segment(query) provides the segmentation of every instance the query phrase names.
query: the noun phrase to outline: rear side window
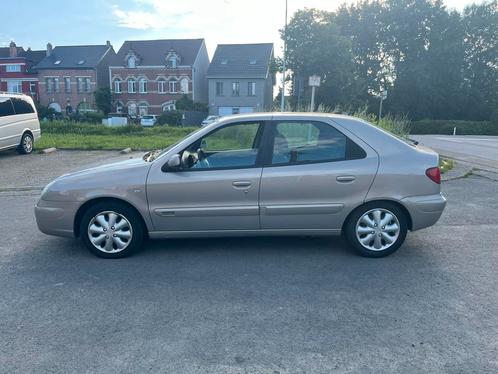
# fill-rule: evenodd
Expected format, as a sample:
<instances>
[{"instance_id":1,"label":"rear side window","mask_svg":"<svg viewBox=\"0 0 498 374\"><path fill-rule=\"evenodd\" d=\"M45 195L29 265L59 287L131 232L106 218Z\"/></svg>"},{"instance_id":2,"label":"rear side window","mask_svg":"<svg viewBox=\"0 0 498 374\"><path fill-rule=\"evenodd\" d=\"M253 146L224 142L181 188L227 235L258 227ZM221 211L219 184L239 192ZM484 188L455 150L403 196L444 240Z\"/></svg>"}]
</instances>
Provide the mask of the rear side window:
<instances>
[{"instance_id":1,"label":"rear side window","mask_svg":"<svg viewBox=\"0 0 498 374\"><path fill-rule=\"evenodd\" d=\"M22 99L18 98L11 98L14 108L16 114L23 114L34 113L34 109L30 103Z\"/></svg>"},{"instance_id":2,"label":"rear side window","mask_svg":"<svg viewBox=\"0 0 498 374\"><path fill-rule=\"evenodd\" d=\"M10 116L15 114L13 106L10 99L8 98L0 98L0 117Z\"/></svg>"},{"instance_id":3,"label":"rear side window","mask_svg":"<svg viewBox=\"0 0 498 374\"><path fill-rule=\"evenodd\" d=\"M325 123L313 121L290 121L277 123L275 128L272 161L272 165L282 165L337 161L364 158L366 155L362 149L342 133L333 127Z\"/></svg>"}]
</instances>

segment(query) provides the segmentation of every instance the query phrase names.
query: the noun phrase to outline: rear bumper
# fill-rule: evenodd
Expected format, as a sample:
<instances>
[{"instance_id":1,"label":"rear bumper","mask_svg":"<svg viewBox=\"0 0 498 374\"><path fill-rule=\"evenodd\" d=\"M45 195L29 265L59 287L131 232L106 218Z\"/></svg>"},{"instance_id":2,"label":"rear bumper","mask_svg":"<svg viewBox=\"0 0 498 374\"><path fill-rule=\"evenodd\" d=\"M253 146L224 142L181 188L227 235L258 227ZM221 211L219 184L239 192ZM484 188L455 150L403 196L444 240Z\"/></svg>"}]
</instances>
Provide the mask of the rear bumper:
<instances>
[{"instance_id":1,"label":"rear bumper","mask_svg":"<svg viewBox=\"0 0 498 374\"><path fill-rule=\"evenodd\" d=\"M46 234L51 235L67 237L74 237L74 232L73 227L75 215L78 208L78 203L72 202L58 202L39 200L34 209L37 225L40 231Z\"/></svg>"},{"instance_id":2,"label":"rear bumper","mask_svg":"<svg viewBox=\"0 0 498 374\"><path fill-rule=\"evenodd\" d=\"M442 194L435 194L437 195L414 196L405 198L401 200L404 206L406 207L410 214L412 222L412 231L418 230L424 228L434 225L439 219L446 205L446 200Z\"/></svg>"}]
</instances>

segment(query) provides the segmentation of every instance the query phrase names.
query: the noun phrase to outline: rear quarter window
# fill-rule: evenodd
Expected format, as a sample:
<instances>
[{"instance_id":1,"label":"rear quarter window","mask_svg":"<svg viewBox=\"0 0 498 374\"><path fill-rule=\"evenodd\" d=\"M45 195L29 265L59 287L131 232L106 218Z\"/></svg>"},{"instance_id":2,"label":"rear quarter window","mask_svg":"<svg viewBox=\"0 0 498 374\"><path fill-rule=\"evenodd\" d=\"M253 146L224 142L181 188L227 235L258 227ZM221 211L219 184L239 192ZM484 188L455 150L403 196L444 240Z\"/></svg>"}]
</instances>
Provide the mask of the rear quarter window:
<instances>
[{"instance_id":1,"label":"rear quarter window","mask_svg":"<svg viewBox=\"0 0 498 374\"><path fill-rule=\"evenodd\" d=\"M13 106L11 101L10 98L0 98L0 117L10 116L15 114Z\"/></svg>"},{"instance_id":2,"label":"rear quarter window","mask_svg":"<svg viewBox=\"0 0 498 374\"><path fill-rule=\"evenodd\" d=\"M12 103L16 114L25 114L34 113L34 109L32 105L27 101L19 98L11 98Z\"/></svg>"}]
</instances>

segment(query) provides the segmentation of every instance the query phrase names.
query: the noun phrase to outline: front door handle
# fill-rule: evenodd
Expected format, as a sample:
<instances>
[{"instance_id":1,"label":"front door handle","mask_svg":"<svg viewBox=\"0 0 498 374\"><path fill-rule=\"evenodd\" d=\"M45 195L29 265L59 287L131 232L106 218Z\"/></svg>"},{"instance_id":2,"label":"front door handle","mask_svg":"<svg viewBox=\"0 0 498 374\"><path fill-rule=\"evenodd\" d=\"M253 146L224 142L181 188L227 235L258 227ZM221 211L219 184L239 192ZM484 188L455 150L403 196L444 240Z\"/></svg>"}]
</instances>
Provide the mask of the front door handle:
<instances>
[{"instance_id":1,"label":"front door handle","mask_svg":"<svg viewBox=\"0 0 498 374\"><path fill-rule=\"evenodd\" d=\"M232 183L233 187L237 188L241 188L242 189L251 187L252 183L249 181L235 181Z\"/></svg>"},{"instance_id":2,"label":"front door handle","mask_svg":"<svg viewBox=\"0 0 498 374\"><path fill-rule=\"evenodd\" d=\"M353 182L356 178L355 176L351 175L340 175L342 176L337 176L336 179L339 182L344 183Z\"/></svg>"}]
</instances>

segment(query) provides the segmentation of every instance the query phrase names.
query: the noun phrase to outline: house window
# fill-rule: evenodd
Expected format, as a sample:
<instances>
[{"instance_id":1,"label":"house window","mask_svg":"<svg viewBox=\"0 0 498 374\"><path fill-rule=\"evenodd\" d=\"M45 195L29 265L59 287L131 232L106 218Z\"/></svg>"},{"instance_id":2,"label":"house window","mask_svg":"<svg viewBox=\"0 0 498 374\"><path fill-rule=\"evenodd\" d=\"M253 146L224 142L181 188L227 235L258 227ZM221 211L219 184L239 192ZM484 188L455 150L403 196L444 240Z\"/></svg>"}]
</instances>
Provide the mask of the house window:
<instances>
[{"instance_id":1,"label":"house window","mask_svg":"<svg viewBox=\"0 0 498 374\"><path fill-rule=\"evenodd\" d=\"M161 93L161 94L166 93L166 81L164 79L160 79L159 81L158 79L158 92Z\"/></svg>"},{"instance_id":2,"label":"house window","mask_svg":"<svg viewBox=\"0 0 498 374\"><path fill-rule=\"evenodd\" d=\"M171 103L170 103L163 105L162 110L163 108L163 112L170 111L172 111L176 109L175 103L173 102Z\"/></svg>"},{"instance_id":3,"label":"house window","mask_svg":"<svg viewBox=\"0 0 498 374\"><path fill-rule=\"evenodd\" d=\"M71 79L70 77L66 77L64 78L65 92L67 93L71 93Z\"/></svg>"},{"instance_id":4,"label":"house window","mask_svg":"<svg viewBox=\"0 0 498 374\"><path fill-rule=\"evenodd\" d=\"M240 114L240 108L238 107L232 107L232 114Z\"/></svg>"},{"instance_id":5,"label":"house window","mask_svg":"<svg viewBox=\"0 0 498 374\"><path fill-rule=\"evenodd\" d=\"M128 114L131 116L136 116L137 111L137 107L135 103L130 103L128 106Z\"/></svg>"},{"instance_id":6,"label":"house window","mask_svg":"<svg viewBox=\"0 0 498 374\"><path fill-rule=\"evenodd\" d=\"M121 114L123 111L123 104L121 102L117 102L116 105L116 112Z\"/></svg>"},{"instance_id":7,"label":"house window","mask_svg":"<svg viewBox=\"0 0 498 374\"><path fill-rule=\"evenodd\" d=\"M127 61L127 67L130 68L136 68L136 58L134 56L130 56Z\"/></svg>"},{"instance_id":8,"label":"house window","mask_svg":"<svg viewBox=\"0 0 498 374\"><path fill-rule=\"evenodd\" d=\"M223 82L216 82L216 96L222 96L224 95L223 88Z\"/></svg>"},{"instance_id":9,"label":"house window","mask_svg":"<svg viewBox=\"0 0 498 374\"><path fill-rule=\"evenodd\" d=\"M91 82L90 78L84 78L85 87L85 91L88 93L92 92L91 91Z\"/></svg>"},{"instance_id":10,"label":"house window","mask_svg":"<svg viewBox=\"0 0 498 374\"><path fill-rule=\"evenodd\" d=\"M54 78L54 90L57 94L58 93L60 92L60 83L59 78Z\"/></svg>"},{"instance_id":11,"label":"house window","mask_svg":"<svg viewBox=\"0 0 498 374\"><path fill-rule=\"evenodd\" d=\"M239 96L240 94L240 82L232 82L232 96Z\"/></svg>"},{"instance_id":12,"label":"house window","mask_svg":"<svg viewBox=\"0 0 498 374\"><path fill-rule=\"evenodd\" d=\"M141 103L138 108L139 108L139 114L140 116L144 116L148 115L148 105L144 103Z\"/></svg>"},{"instance_id":13,"label":"house window","mask_svg":"<svg viewBox=\"0 0 498 374\"><path fill-rule=\"evenodd\" d=\"M175 80L170 80L169 83L169 92L173 94L176 94L177 92L177 81Z\"/></svg>"},{"instance_id":14,"label":"house window","mask_svg":"<svg viewBox=\"0 0 498 374\"><path fill-rule=\"evenodd\" d=\"M139 80L139 92L142 93L147 93L147 80L143 78Z\"/></svg>"},{"instance_id":15,"label":"house window","mask_svg":"<svg viewBox=\"0 0 498 374\"><path fill-rule=\"evenodd\" d=\"M21 72L21 65L6 65L6 72Z\"/></svg>"},{"instance_id":16,"label":"house window","mask_svg":"<svg viewBox=\"0 0 498 374\"><path fill-rule=\"evenodd\" d=\"M7 89L9 93L22 93L22 82L20 81L8 81L7 84Z\"/></svg>"},{"instance_id":17,"label":"house window","mask_svg":"<svg viewBox=\"0 0 498 374\"><path fill-rule=\"evenodd\" d=\"M30 93L32 94L36 94L36 82L30 82L29 87Z\"/></svg>"},{"instance_id":18,"label":"house window","mask_svg":"<svg viewBox=\"0 0 498 374\"><path fill-rule=\"evenodd\" d=\"M187 78L182 78L180 81L180 87L181 93L186 94L189 92L189 83Z\"/></svg>"},{"instance_id":19,"label":"house window","mask_svg":"<svg viewBox=\"0 0 498 374\"><path fill-rule=\"evenodd\" d=\"M128 80L128 93L135 93L136 91L136 82L134 78Z\"/></svg>"},{"instance_id":20,"label":"house window","mask_svg":"<svg viewBox=\"0 0 498 374\"><path fill-rule=\"evenodd\" d=\"M248 96L255 96L256 94L256 83L254 82L248 82Z\"/></svg>"},{"instance_id":21,"label":"house window","mask_svg":"<svg viewBox=\"0 0 498 374\"><path fill-rule=\"evenodd\" d=\"M114 92L119 94L120 92L121 94L121 81L119 78L114 80Z\"/></svg>"},{"instance_id":22,"label":"house window","mask_svg":"<svg viewBox=\"0 0 498 374\"><path fill-rule=\"evenodd\" d=\"M83 78L79 77L77 77L77 91L78 93L82 93L83 91Z\"/></svg>"},{"instance_id":23,"label":"house window","mask_svg":"<svg viewBox=\"0 0 498 374\"><path fill-rule=\"evenodd\" d=\"M51 78L47 78L45 79L46 91L48 93L52 93L53 91L53 79Z\"/></svg>"},{"instance_id":24,"label":"house window","mask_svg":"<svg viewBox=\"0 0 498 374\"><path fill-rule=\"evenodd\" d=\"M177 58L174 56L173 56L169 58L169 64L171 68L177 68Z\"/></svg>"}]
</instances>

